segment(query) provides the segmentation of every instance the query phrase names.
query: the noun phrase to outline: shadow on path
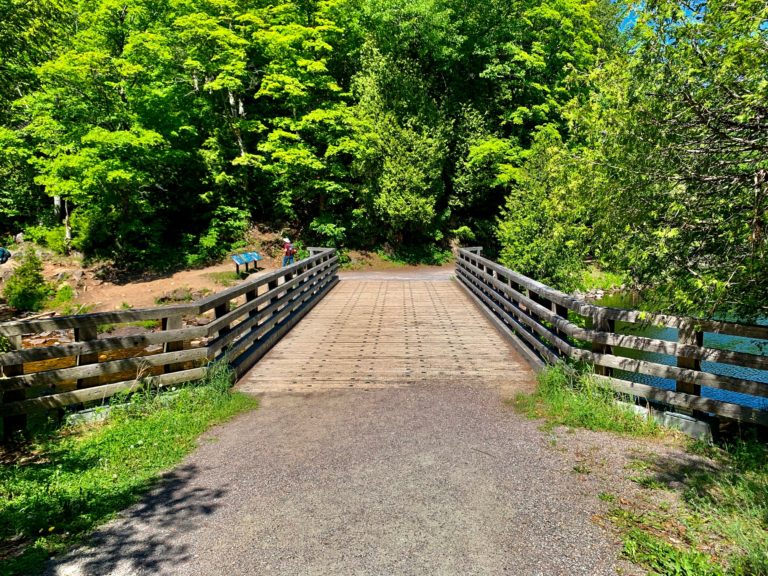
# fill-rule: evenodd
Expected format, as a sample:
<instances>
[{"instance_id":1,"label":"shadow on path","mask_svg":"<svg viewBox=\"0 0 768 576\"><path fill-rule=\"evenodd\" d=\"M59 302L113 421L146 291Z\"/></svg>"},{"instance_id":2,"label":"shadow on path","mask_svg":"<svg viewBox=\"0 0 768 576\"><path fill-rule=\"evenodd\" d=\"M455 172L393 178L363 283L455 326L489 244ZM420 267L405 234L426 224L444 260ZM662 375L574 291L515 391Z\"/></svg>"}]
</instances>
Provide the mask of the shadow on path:
<instances>
[{"instance_id":1,"label":"shadow on path","mask_svg":"<svg viewBox=\"0 0 768 576\"><path fill-rule=\"evenodd\" d=\"M100 575L107 574L166 573L179 563L191 560L188 545L176 543L178 535L199 529L204 520L219 508L221 499L228 491L226 485L215 489L192 485L192 481L201 472L198 466L190 464L178 468L169 473L160 481L160 485L137 504L127 510L115 521L99 529L86 545L57 560L52 560L45 575Z\"/></svg>"}]
</instances>

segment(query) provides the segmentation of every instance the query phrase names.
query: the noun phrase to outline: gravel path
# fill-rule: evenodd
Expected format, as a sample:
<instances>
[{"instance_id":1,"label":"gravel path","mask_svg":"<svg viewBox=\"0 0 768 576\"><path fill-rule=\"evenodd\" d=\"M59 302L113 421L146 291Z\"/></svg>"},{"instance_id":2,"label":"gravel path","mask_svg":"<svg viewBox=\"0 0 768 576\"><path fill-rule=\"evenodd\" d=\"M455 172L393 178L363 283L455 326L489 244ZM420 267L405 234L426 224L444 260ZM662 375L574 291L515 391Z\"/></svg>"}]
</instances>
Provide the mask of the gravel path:
<instances>
[{"instance_id":1,"label":"gravel path","mask_svg":"<svg viewBox=\"0 0 768 576\"><path fill-rule=\"evenodd\" d=\"M412 272L351 274L239 384L239 388L263 395L261 408L216 429L202 439L200 448L167 476L163 485L95 534L91 545L50 564L49 575L125 575L132 574L215 575L287 574L318 575L416 574L604 575L633 572L618 561L618 543L600 526L607 506L596 495L621 483L628 444L600 435L542 433L539 423L525 419L503 403L504 396L532 388L534 377L443 270L438 269L431 278L407 276Z\"/></svg>"},{"instance_id":2,"label":"gravel path","mask_svg":"<svg viewBox=\"0 0 768 576\"><path fill-rule=\"evenodd\" d=\"M449 574L586 575L616 574L617 546L590 518L601 508L593 486L579 481L569 462L538 429L539 423L524 419L502 403L497 392L488 388L430 386L389 389L357 390L266 397L261 409L216 429L204 439L200 448L169 476L163 486L96 534L91 548L79 550L50 567L50 574L223 574Z\"/></svg>"}]
</instances>

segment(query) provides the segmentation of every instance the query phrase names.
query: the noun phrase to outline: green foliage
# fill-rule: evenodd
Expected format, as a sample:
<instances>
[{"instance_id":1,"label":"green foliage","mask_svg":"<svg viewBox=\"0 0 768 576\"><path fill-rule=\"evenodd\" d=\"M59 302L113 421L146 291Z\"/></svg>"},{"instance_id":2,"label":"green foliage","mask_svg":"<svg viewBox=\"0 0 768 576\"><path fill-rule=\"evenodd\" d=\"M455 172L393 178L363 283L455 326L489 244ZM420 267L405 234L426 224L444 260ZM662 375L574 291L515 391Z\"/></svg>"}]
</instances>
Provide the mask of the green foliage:
<instances>
[{"instance_id":1,"label":"green foliage","mask_svg":"<svg viewBox=\"0 0 768 576\"><path fill-rule=\"evenodd\" d=\"M501 246L500 261L514 270L565 291L570 291L578 286L589 244L589 231L585 224L583 205L578 200L577 192L581 183L572 173L573 168L568 151L564 148L558 132L549 125L536 133L532 147L522 168L513 170L511 178L515 181L498 222L497 235Z\"/></svg>"},{"instance_id":2,"label":"green foliage","mask_svg":"<svg viewBox=\"0 0 768 576\"><path fill-rule=\"evenodd\" d=\"M443 265L450 261L453 255L450 249L443 249L430 244L425 244L421 246L403 246L391 252L380 251L379 256L384 260L392 262L396 264L421 265Z\"/></svg>"},{"instance_id":3,"label":"green foliage","mask_svg":"<svg viewBox=\"0 0 768 576\"><path fill-rule=\"evenodd\" d=\"M71 303L75 296L75 290L70 284L61 284L56 290L51 300L47 303L48 307L55 308L60 308Z\"/></svg>"},{"instance_id":4,"label":"green foliage","mask_svg":"<svg viewBox=\"0 0 768 576\"><path fill-rule=\"evenodd\" d=\"M686 8L672 0L647 3L565 0L508 1L400 0L252 3L188 0L170 2L93 0L73 8L58 0L0 0L0 234L38 227L47 231L36 239L58 253L73 249L135 268L196 265L220 258L239 243L249 221L300 231L306 242L398 252L444 250L453 239L482 245L513 268L568 291L581 283L585 257L642 285L680 311L761 315L767 311L762 288L768 283L768 175L765 116L767 45L765 2L710 0ZM50 197L64 207L57 214Z\"/></svg>"},{"instance_id":5,"label":"green foliage","mask_svg":"<svg viewBox=\"0 0 768 576\"><path fill-rule=\"evenodd\" d=\"M27 250L20 259L20 264L14 270L10 277L5 281L3 294L9 306L20 311L35 311L40 310L51 293L51 288L45 280L42 274L42 263L32 250Z\"/></svg>"},{"instance_id":6,"label":"green foliage","mask_svg":"<svg viewBox=\"0 0 768 576\"><path fill-rule=\"evenodd\" d=\"M585 292L594 289L606 290L620 287L628 282L624 275L601 269L593 264L592 266L583 271L578 288Z\"/></svg>"},{"instance_id":7,"label":"green foliage","mask_svg":"<svg viewBox=\"0 0 768 576\"><path fill-rule=\"evenodd\" d=\"M317 246L332 246L338 248L344 246L347 234L347 228L339 225L327 217L323 218L315 218L310 224L310 229L318 239Z\"/></svg>"},{"instance_id":8,"label":"green foliage","mask_svg":"<svg viewBox=\"0 0 768 576\"><path fill-rule=\"evenodd\" d=\"M768 279L768 236L765 232L768 132L758 119L763 117L768 73L763 64L768 56L767 6L761 1L730 2L718 0L696 3L687 8L675 1L665 0L638 8L631 50L594 74L597 91L573 110L574 131L588 146L581 150L581 160L600 174L582 188L584 200L594 203L595 244L601 258L615 268L626 270L640 283L654 287L657 300L685 313L765 315L764 287Z\"/></svg>"},{"instance_id":9,"label":"green foliage","mask_svg":"<svg viewBox=\"0 0 768 576\"><path fill-rule=\"evenodd\" d=\"M208 227L204 234L200 236L196 252L187 256L187 263L191 265L201 265L219 259L241 243L246 232L250 225L248 212L237 208L226 206L219 206L215 211Z\"/></svg>"},{"instance_id":10,"label":"green foliage","mask_svg":"<svg viewBox=\"0 0 768 576\"><path fill-rule=\"evenodd\" d=\"M552 424L615 432L635 436L659 436L662 432L662 428L651 419L644 418L628 408L616 402L616 393L606 386L601 384L590 374L585 372L579 373L569 366L559 365L544 369L538 376L539 385L535 394L522 394L515 398L514 403L517 408L532 417L545 418Z\"/></svg>"},{"instance_id":11,"label":"green foliage","mask_svg":"<svg viewBox=\"0 0 768 576\"><path fill-rule=\"evenodd\" d=\"M30 449L30 456L14 464L5 463L0 466L0 534L4 541L14 540L22 552L20 556L0 559L0 570L4 573L35 573L41 569L48 556L65 550L76 543L94 528L137 500L139 496L153 486L161 473L176 464L196 446L197 437L212 425L226 420L238 413L255 407L258 403L252 398L229 390L232 382L231 371L223 364L215 364L209 370L208 378L198 384L185 386L171 394L162 394L150 388L129 398L127 405L113 406L106 420L101 425L65 428L38 440Z\"/></svg>"},{"instance_id":12,"label":"green foliage","mask_svg":"<svg viewBox=\"0 0 768 576\"><path fill-rule=\"evenodd\" d=\"M725 572L720 567L713 563L707 555L697 551L683 551L661 539L639 529L631 529L625 537L623 551L629 560L635 563L643 565L651 570L650 574L689 576L724 576Z\"/></svg>"}]
</instances>

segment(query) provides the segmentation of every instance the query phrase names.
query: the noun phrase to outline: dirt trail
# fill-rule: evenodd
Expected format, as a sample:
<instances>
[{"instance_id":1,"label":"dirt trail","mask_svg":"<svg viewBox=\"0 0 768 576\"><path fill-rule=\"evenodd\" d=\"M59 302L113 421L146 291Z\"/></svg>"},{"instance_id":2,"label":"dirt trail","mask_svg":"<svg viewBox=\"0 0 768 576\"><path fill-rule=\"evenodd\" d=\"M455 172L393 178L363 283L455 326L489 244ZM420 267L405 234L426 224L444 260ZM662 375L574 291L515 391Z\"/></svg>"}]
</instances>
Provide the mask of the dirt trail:
<instances>
[{"instance_id":1,"label":"dirt trail","mask_svg":"<svg viewBox=\"0 0 768 576\"><path fill-rule=\"evenodd\" d=\"M235 271L234 263L228 258L221 262L207 267L186 270L165 274L148 274L128 278L123 281L100 280L97 268L81 268L75 259L46 254L44 264L44 277L55 285L65 282L75 287L76 296L70 308L77 309L79 305L91 312L116 310L129 305L135 309L156 306L158 299L177 290L183 291L187 290L196 295L220 291L238 281L230 277ZM425 278L425 274L437 277L445 277L453 273L453 263L442 266L411 266L387 262L374 253L360 252L349 252L352 262L349 270L343 273L356 276L373 278L389 275L406 278L416 275ZM264 259L259 264L259 272L274 270L281 266L280 255L272 256L261 250ZM18 259L11 259L0 271L7 274L18 265Z\"/></svg>"},{"instance_id":2,"label":"dirt trail","mask_svg":"<svg viewBox=\"0 0 768 576\"><path fill-rule=\"evenodd\" d=\"M315 348L297 349L297 339L285 338L259 363L274 370L256 368L237 385L245 391L262 391L262 407L205 435L198 450L167 476L162 485L115 521L98 530L89 545L51 563L46 574L58 576L113 575L209 575L296 574L309 575L448 574L510 574L518 576L628 576L641 572L620 559L620 542L600 526L609 505L598 498L600 491L627 491L624 470L638 442L599 434L542 432L540 424L514 412L502 400L533 385L533 376L499 337L497 346L462 375L454 332L445 329L445 339L431 339L428 358L417 351L420 331L434 307L439 308L443 323L469 317L472 304L459 294L448 303L439 299L405 298L415 281L392 278L380 282L388 297L363 299L344 292L343 285L379 284L368 279L342 280L338 294L361 320L375 311L392 317L374 327L358 326L363 351L381 343L414 342L412 361L441 362L455 373L446 377L389 379L403 365L393 356L387 359L387 377L375 385L354 362L343 362L329 339L317 339ZM333 363L337 378L355 386L321 387L311 377L310 368L324 358ZM289 389L269 383L281 363L301 369ZM323 328L316 316L333 316L335 307L319 305L302 322L302 326ZM483 361L508 370L509 376L492 379L481 369ZM496 334L488 323L483 334ZM477 312L477 323L488 322Z\"/></svg>"}]
</instances>

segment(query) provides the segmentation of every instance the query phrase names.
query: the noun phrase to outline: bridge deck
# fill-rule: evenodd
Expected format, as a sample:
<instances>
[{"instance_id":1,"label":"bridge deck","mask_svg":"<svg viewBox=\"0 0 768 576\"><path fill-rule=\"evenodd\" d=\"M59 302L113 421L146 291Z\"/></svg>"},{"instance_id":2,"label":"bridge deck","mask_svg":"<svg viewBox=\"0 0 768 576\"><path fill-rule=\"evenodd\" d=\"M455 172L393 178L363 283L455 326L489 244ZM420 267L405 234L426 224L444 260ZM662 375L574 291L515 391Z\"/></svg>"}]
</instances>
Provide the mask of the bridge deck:
<instances>
[{"instance_id":1,"label":"bridge deck","mask_svg":"<svg viewBox=\"0 0 768 576\"><path fill-rule=\"evenodd\" d=\"M468 383L506 388L508 392L530 388L534 380L530 369L509 343L504 340L456 283L447 277L426 280L389 278L382 279L369 275L349 275L295 328L241 380L240 389L256 393L303 392L326 389L373 388L404 386L420 383Z\"/></svg>"}]
</instances>

